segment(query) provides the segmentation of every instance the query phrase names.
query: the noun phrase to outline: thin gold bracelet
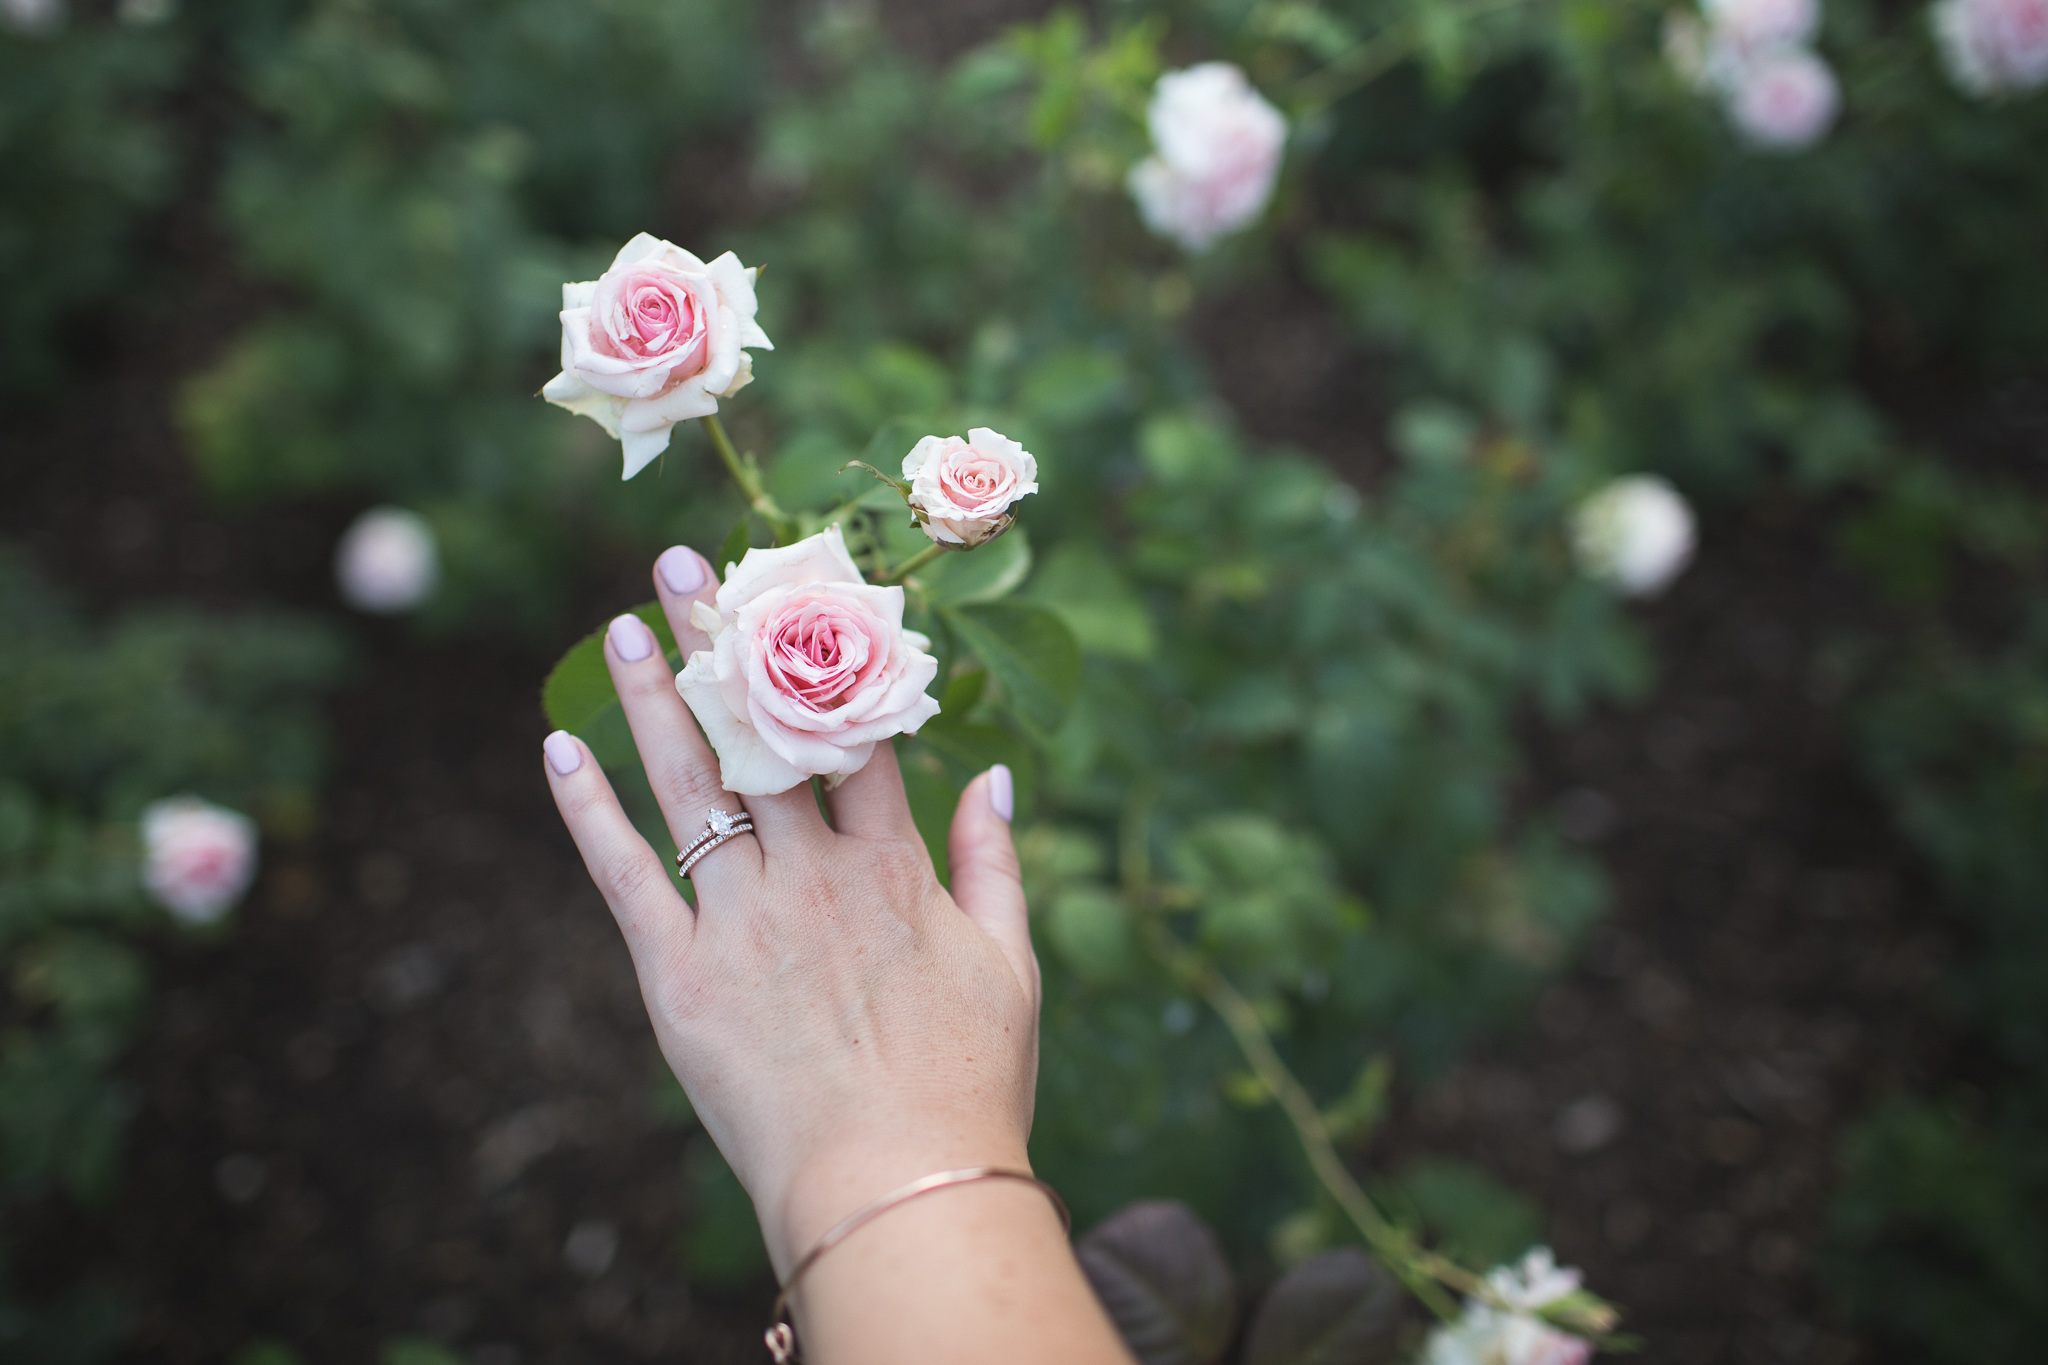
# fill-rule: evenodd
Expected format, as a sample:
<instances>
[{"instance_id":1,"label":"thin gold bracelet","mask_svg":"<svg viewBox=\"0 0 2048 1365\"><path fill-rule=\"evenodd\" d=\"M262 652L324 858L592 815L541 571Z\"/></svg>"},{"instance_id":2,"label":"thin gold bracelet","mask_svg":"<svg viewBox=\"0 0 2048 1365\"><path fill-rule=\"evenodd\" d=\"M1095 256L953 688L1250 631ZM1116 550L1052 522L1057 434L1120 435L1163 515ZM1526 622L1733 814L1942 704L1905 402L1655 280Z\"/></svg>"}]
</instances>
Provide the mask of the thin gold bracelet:
<instances>
[{"instance_id":1,"label":"thin gold bracelet","mask_svg":"<svg viewBox=\"0 0 2048 1365\"><path fill-rule=\"evenodd\" d=\"M914 1181L862 1207L836 1224L797 1262L773 1305L771 1326L764 1336L775 1365L791 1365L798 1360L794 1330L785 1312L796 1283L820 1257L874 1218L912 1199L948 1186L987 1180L1009 1180L1031 1185L1045 1193L1056 1209L1067 1232L1071 1233L1072 1222L1069 1210L1055 1189L1026 1171L996 1167L974 1167L931 1174Z\"/></svg>"}]
</instances>

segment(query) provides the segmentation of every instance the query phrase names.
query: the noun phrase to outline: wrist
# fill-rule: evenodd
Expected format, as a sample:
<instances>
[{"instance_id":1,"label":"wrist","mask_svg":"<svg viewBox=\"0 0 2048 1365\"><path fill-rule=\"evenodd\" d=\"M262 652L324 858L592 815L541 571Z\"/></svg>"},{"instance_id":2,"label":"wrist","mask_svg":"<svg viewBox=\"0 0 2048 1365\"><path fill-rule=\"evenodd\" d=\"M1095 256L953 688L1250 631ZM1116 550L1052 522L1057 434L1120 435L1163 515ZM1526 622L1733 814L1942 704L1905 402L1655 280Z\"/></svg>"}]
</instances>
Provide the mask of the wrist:
<instances>
[{"instance_id":1,"label":"wrist","mask_svg":"<svg viewBox=\"0 0 2048 1365\"><path fill-rule=\"evenodd\" d=\"M786 1277L794 1263L845 1217L914 1181L942 1171L991 1166L1027 1172L1031 1170L1024 1140L1018 1134L966 1131L837 1142L809 1155L787 1181L780 1207L764 1220L764 1235L779 1278Z\"/></svg>"}]
</instances>

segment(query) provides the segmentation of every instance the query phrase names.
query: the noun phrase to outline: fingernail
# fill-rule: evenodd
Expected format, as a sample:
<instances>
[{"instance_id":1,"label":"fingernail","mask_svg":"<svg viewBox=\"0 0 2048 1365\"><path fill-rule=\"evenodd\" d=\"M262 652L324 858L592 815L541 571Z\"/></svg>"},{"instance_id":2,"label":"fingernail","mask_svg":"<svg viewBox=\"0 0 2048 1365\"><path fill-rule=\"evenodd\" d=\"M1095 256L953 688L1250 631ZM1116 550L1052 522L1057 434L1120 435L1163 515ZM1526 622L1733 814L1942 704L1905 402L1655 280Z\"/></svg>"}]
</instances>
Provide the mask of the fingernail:
<instances>
[{"instance_id":1,"label":"fingernail","mask_svg":"<svg viewBox=\"0 0 2048 1365\"><path fill-rule=\"evenodd\" d=\"M644 660L652 653L655 643L651 630L635 615L628 613L615 618L609 627L608 634L614 651L621 660L629 663Z\"/></svg>"},{"instance_id":2,"label":"fingernail","mask_svg":"<svg viewBox=\"0 0 2048 1365\"><path fill-rule=\"evenodd\" d=\"M582 756L580 747L567 731L557 730L546 737L543 746L548 763L558 776L568 776L581 766Z\"/></svg>"},{"instance_id":3,"label":"fingernail","mask_svg":"<svg viewBox=\"0 0 2048 1365\"><path fill-rule=\"evenodd\" d=\"M1013 819L1014 809L1014 795L1012 774L1006 765L998 764L989 769L988 793L991 806L995 813L1007 823Z\"/></svg>"},{"instance_id":4,"label":"fingernail","mask_svg":"<svg viewBox=\"0 0 2048 1365\"><path fill-rule=\"evenodd\" d=\"M686 546L676 546L667 550L658 558L656 567L665 585L672 594L685 595L694 593L702 587L706 577L702 559Z\"/></svg>"}]
</instances>

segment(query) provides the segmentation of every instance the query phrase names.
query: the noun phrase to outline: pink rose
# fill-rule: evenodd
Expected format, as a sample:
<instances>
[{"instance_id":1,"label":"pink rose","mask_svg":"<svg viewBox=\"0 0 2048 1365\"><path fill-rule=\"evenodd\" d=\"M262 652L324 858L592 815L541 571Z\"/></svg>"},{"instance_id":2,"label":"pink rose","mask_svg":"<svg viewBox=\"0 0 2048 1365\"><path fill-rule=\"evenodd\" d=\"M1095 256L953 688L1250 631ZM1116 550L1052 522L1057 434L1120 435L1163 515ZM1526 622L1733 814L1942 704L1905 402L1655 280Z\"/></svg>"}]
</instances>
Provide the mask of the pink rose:
<instances>
[{"instance_id":1,"label":"pink rose","mask_svg":"<svg viewBox=\"0 0 2048 1365\"><path fill-rule=\"evenodd\" d=\"M700 602L693 609L693 623L712 639L712 648L692 653L676 684L719 757L724 789L742 795L781 793L817 775L840 780L865 766L876 744L898 734L914 734L940 707L925 691L938 670L926 637L902 628L903 589L867 585L847 552L837 525L789 547L749 550L742 563L730 565L713 607Z\"/></svg>"},{"instance_id":2,"label":"pink rose","mask_svg":"<svg viewBox=\"0 0 2048 1365\"><path fill-rule=\"evenodd\" d=\"M1980 97L2035 88L2048 81L2048 0L1945 0L1933 8L1931 16L1949 73L1962 89Z\"/></svg>"},{"instance_id":3,"label":"pink rose","mask_svg":"<svg viewBox=\"0 0 2048 1365\"><path fill-rule=\"evenodd\" d=\"M148 894L182 922L201 925L218 919L246 892L256 872L258 836L254 823L241 814L189 795L155 801L142 812L141 829L145 853L143 879Z\"/></svg>"},{"instance_id":4,"label":"pink rose","mask_svg":"<svg viewBox=\"0 0 2048 1365\"><path fill-rule=\"evenodd\" d=\"M1701 10L1708 27L1708 66L1710 76L1719 83L1731 83L1739 78L1740 68L1776 51L1807 46L1818 32L1821 17L1818 0L1702 0Z\"/></svg>"},{"instance_id":5,"label":"pink rose","mask_svg":"<svg viewBox=\"0 0 2048 1365\"><path fill-rule=\"evenodd\" d=\"M1839 90L1833 73L1822 59L1802 49L1782 49L1746 65L1727 95L1728 115L1744 138L1762 149L1794 152L1815 143L1830 128L1839 107Z\"/></svg>"},{"instance_id":6,"label":"pink rose","mask_svg":"<svg viewBox=\"0 0 2048 1365\"><path fill-rule=\"evenodd\" d=\"M744 268L730 251L707 264L683 249L644 233L625 244L609 270L596 281L563 285L562 371L541 390L550 402L593 419L623 443L625 478L630 478L667 449L675 423L716 413L719 398L730 396L751 380L751 362L743 347L774 349L755 319L754 268Z\"/></svg>"},{"instance_id":7,"label":"pink rose","mask_svg":"<svg viewBox=\"0 0 2048 1365\"><path fill-rule=\"evenodd\" d=\"M1275 188L1287 132L1286 119L1251 86L1242 71L1234 65L1212 61L1159 78L1147 114L1155 154L1133 168L1126 182L1148 227L1194 251L1201 251L1220 236L1248 225L1260 215Z\"/></svg>"},{"instance_id":8,"label":"pink rose","mask_svg":"<svg viewBox=\"0 0 2048 1365\"><path fill-rule=\"evenodd\" d=\"M909 501L927 535L941 544L975 547L1007 530L1013 519L1009 509L1024 496L1037 492L1035 458L1017 442L986 427L972 429L967 438L925 436L903 460L903 477L912 483Z\"/></svg>"}]
</instances>

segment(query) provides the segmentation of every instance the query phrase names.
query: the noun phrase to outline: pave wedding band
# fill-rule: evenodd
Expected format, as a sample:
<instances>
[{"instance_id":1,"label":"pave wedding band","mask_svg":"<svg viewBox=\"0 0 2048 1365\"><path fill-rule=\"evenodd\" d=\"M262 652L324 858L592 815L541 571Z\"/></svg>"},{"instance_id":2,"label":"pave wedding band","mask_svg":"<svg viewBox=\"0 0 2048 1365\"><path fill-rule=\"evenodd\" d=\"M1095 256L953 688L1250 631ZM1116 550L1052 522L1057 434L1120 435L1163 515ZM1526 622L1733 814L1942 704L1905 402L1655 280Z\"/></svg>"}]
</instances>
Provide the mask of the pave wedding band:
<instances>
[{"instance_id":1,"label":"pave wedding band","mask_svg":"<svg viewBox=\"0 0 2048 1365\"><path fill-rule=\"evenodd\" d=\"M692 867L711 851L739 834L752 832L754 828L750 814L744 811L733 813L714 808L708 812L705 829L688 845L676 854L678 877L688 877Z\"/></svg>"}]
</instances>

